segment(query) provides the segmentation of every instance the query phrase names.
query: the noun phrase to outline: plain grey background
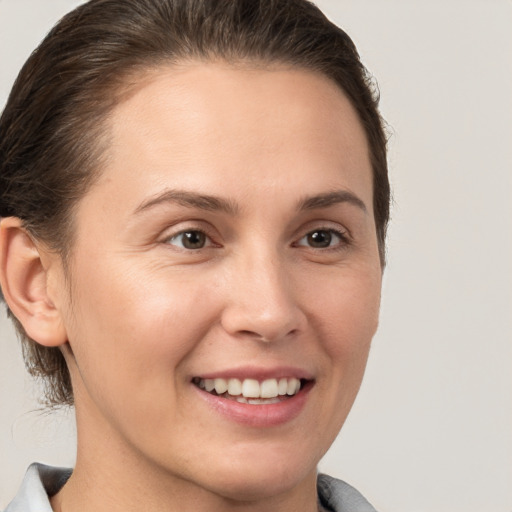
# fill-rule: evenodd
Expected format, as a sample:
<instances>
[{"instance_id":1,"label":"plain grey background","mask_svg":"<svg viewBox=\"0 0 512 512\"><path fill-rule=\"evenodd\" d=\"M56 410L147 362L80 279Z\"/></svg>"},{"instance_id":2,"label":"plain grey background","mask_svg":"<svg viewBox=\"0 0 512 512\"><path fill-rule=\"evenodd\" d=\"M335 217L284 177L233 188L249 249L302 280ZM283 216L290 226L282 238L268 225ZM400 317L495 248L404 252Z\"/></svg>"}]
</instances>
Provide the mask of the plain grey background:
<instances>
[{"instance_id":1,"label":"plain grey background","mask_svg":"<svg viewBox=\"0 0 512 512\"><path fill-rule=\"evenodd\" d=\"M342 433L319 468L344 479L361 490L379 510L399 512L512 512L512 16L511 0L318 0L324 11L353 37L367 66L378 79L382 96L382 111L391 126L390 165L395 202L389 240L389 263L385 273L381 325L372 347L366 378L359 397ZM2 313L0 324L0 510L12 498L30 461L37 460L56 465L73 465L74 435L72 414L65 412L49 415L36 411L38 389L24 373L19 347L10 324ZM79 2L75 0L0 0L0 103L2 107L20 66L55 21Z\"/></svg>"}]
</instances>

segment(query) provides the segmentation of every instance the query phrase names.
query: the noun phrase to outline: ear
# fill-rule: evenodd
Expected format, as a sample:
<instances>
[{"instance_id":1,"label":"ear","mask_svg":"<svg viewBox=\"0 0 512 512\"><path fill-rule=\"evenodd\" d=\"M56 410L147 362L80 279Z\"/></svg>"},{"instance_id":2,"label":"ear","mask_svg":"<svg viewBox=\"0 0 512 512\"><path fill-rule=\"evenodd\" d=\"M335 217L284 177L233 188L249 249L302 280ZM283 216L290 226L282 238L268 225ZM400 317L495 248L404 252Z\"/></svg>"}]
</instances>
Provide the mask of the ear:
<instances>
[{"instance_id":1,"label":"ear","mask_svg":"<svg viewBox=\"0 0 512 512\"><path fill-rule=\"evenodd\" d=\"M5 299L11 311L23 326L28 336L43 346L54 347L64 344L67 340L67 335L62 321L61 314L49 295L48 284L49 271L56 272L56 255L49 256L43 253L23 227L20 219L15 217L8 217L1 220L0 225L0 284Z\"/></svg>"}]
</instances>

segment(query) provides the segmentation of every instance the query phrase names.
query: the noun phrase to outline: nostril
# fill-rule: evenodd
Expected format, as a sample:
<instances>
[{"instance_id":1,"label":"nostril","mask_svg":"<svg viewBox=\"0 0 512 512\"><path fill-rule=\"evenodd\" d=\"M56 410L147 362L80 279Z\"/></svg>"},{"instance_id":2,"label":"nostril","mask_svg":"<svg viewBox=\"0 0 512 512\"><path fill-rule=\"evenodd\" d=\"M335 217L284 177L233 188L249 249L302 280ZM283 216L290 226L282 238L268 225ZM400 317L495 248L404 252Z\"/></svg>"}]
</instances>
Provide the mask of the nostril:
<instances>
[{"instance_id":1,"label":"nostril","mask_svg":"<svg viewBox=\"0 0 512 512\"><path fill-rule=\"evenodd\" d=\"M262 341L266 342L273 341L263 334L258 333L253 331L249 331L244 329L239 331L238 332L241 337L252 338L258 341Z\"/></svg>"},{"instance_id":2,"label":"nostril","mask_svg":"<svg viewBox=\"0 0 512 512\"><path fill-rule=\"evenodd\" d=\"M247 330L240 330L239 333L242 337L245 337L254 339L258 341L266 342L270 342L271 340L264 335L253 331Z\"/></svg>"},{"instance_id":3,"label":"nostril","mask_svg":"<svg viewBox=\"0 0 512 512\"><path fill-rule=\"evenodd\" d=\"M240 333L241 335L249 337L254 337L259 338L262 337L258 334L252 331L248 330L241 330Z\"/></svg>"},{"instance_id":4,"label":"nostril","mask_svg":"<svg viewBox=\"0 0 512 512\"><path fill-rule=\"evenodd\" d=\"M270 343L280 338L291 336L295 334L300 330L297 329L292 329L283 336L282 334L269 336L264 334L255 332L250 330L240 330L238 334L243 337L251 338L257 341L266 343Z\"/></svg>"}]
</instances>

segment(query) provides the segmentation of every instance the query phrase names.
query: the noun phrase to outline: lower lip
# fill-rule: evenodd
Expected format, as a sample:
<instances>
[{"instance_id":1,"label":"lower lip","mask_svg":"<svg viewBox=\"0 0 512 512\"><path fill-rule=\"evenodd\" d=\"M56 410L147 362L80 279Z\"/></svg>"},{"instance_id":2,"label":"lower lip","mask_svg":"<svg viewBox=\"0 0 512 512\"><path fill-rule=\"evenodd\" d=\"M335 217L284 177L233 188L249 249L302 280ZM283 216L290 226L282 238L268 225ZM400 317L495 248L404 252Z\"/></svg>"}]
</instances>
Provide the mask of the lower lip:
<instances>
[{"instance_id":1,"label":"lower lip","mask_svg":"<svg viewBox=\"0 0 512 512\"><path fill-rule=\"evenodd\" d=\"M229 420L243 425L260 428L277 426L285 424L291 421L299 415L306 403L309 393L313 386L313 382L308 382L297 394L278 403L266 404L250 404L240 403L234 400L220 397L209 393L192 384L195 389L200 395L215 411Z\"/></svg>"}]
</instances>

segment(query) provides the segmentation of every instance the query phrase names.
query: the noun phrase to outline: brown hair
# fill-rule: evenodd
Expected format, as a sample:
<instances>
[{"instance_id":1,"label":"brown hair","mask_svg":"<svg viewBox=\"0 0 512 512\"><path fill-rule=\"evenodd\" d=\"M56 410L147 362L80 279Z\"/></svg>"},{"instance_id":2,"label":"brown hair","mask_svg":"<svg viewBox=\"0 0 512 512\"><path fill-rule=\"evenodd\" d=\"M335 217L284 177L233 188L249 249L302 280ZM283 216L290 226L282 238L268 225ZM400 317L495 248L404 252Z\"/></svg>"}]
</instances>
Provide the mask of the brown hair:
<instances>
[{"instance_id":1,"label":"brown hair","mask_svg":"<svg viewBox=\"0 0 512 512\"><path fill-rule=\"evenodd\" d=\"M19 216L29 233L62 255L63 262L72 248L73 228L73 208L101 172L102 156L107 145L104 132L105 120L126 87L128 77L161 64L183 60L211 60L271 62L283 63L321 73L333 80L347 95L358 114L366 133L373 171L374 211L382 265L385 260L385 237L389 214L390 193L386 157L386 138L378 108L378 94L373 81L361 62L355 46L347 34L328 20L317 7L305 0L91 0L65 16L51 31L24 65L14 85L0 121L0 217ZM43 347L29 338L18 321L13 318L22 341L25 362L30 373L43 379L48 405L73 404L73 395L69 373L60 349Z\"/></svg>"}]
</instances>

